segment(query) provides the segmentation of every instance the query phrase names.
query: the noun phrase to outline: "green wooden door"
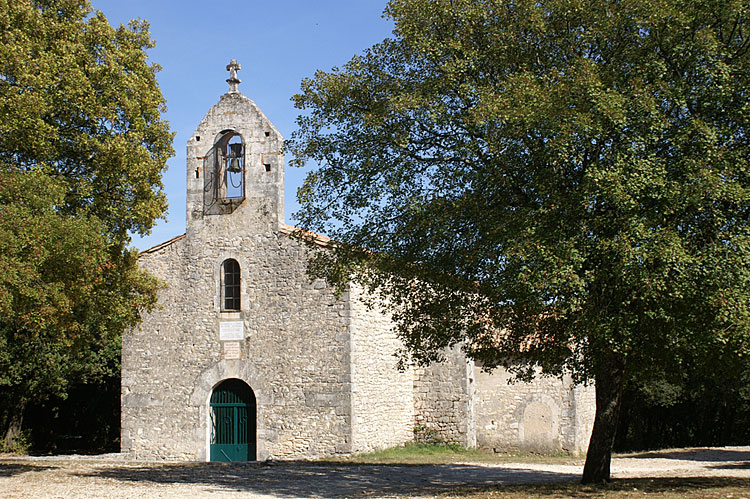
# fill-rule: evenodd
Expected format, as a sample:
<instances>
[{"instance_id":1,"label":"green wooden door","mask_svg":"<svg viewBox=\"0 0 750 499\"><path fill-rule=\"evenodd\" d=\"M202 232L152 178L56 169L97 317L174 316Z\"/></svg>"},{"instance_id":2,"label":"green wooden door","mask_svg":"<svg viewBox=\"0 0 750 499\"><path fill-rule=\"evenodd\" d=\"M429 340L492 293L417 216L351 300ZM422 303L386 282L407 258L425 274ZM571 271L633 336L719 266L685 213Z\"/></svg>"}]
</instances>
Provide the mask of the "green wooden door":
<instances>
[{"instance_id":1,"label":"green wooden door","mask_svg":"<svg viewBox=\"0 0 750 499\"><path fill-rule=\"evenodd\" d=\"M211 433L210 456L210 461L243 461L256 460L256 400L251 388L245 383L238 379L228 379L219 384L212 393L210 404L212 429Z\"/></svg>"}]
</instances>

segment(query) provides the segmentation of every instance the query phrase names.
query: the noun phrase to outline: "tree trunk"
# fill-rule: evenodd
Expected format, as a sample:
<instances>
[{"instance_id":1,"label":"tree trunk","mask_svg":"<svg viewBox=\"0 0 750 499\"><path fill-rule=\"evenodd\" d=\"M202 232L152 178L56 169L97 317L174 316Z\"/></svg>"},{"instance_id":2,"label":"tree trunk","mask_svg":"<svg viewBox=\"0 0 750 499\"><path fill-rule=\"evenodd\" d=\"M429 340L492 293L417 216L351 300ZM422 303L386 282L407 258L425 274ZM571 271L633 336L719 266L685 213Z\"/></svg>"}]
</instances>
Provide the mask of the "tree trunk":
<instances>
[{"instance_id":1,"label":"tree trunk","mask_svg":"<svg viewBox=\"0 0 750 499\"><path fill-rule=\"evenodd\" d=\"M618 418L621 405L625 376L625 358L618 356L613 356L608 364L609 372L595 377L596 411L594 424L585 462L581 483L585 484L610 482L610 471L611 455L618 423Z\"/></svg>"},{"instance_id":2,"label":"tree trunk","mask_svg":"<svg viewBox=\"0 0 750 499\"><path fill-rule=\"evenodd\" d=\"M12 409L9 411L8 420L8 424L3 439L3 446L6 451L16 451L17 449L18 440L21 434L23 419L23 413L26 405L24 401L19 401L16 403L11 405Z\"/></svg>"}]
</instances>

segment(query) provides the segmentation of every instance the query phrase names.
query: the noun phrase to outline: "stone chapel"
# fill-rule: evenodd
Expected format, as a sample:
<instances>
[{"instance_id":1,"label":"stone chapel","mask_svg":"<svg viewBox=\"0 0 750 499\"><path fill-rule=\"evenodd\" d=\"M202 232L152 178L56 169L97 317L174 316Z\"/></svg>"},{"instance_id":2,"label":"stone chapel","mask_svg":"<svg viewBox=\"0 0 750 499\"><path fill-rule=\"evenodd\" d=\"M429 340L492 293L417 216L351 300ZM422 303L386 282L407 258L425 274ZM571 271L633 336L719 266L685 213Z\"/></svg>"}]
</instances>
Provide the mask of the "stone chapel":
<instances>
[{"instance_id":1,"label":"stone chapel","mask_svg":"<svg viewBox=\"0 0 750 499\"><path fill-rule=\"evenodd\" d=\"M207 113L187 142L187 232L140 253L140 265L163 281L158 307L122 338L121 450L134 458L227 461L312 458L369 451L411 441L417 433L448 442L503 451L586 452L594 414L594 389L575 385L568 380L541 378L532 383L507 384L509 376L500 369L488 375L456 349L447 353L445 363L399 372L394 354L400 345L387 314L366 307L361 299L363 291L354 286L338 298L323 280L311 282L306 273L307 253L312 250L290 235L296 229L284 223L284 165L282 136L253 101L238 91L237 62L227 65L229 89ZM318 235L319 251L325 251L326 238Z\"/></svg>"}]
</instances>

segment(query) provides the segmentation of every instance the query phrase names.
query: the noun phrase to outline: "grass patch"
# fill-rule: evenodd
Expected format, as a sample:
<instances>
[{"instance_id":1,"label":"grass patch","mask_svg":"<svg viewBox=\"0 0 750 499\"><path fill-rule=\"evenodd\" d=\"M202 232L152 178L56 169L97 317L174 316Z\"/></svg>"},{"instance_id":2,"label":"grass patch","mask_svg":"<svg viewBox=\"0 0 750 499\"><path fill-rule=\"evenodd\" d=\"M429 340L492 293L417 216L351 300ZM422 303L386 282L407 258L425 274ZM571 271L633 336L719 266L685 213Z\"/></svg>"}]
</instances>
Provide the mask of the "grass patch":
<instances>
[{"instance_id":1,"label":"grass patch","mask_svg":"<svg viewBox=\"0 0 750 499\"><path fill-rule=\"evenodd\" d=\"M402 445L368 453L358 454L345 457L334 457L324 458L328 462L334 462L360 464L420 464L424 465L435 464L468 463L496 463L519 462L562 464L581 464L583 460L565 455L551 456L527 454L498 454L475 448L466 448L456 444L408 442Z\"/></svg>"},{"instance_id":2,"label":"grass patch","mask_svg":"<svg viewBox=\"0 0 750 499\"><path fill-rule=\"evenodd\" d=\"M732 498L737 499L750 497L750 479L705 477L707 478L666 478L618 479L601 486L586 486L576 483L506 486L501 488L458 490L438 495L439 499L500 499L543 498L578 499L586 498L623 499L650 497L664 499Z\"/></svg>"}]
</instances>

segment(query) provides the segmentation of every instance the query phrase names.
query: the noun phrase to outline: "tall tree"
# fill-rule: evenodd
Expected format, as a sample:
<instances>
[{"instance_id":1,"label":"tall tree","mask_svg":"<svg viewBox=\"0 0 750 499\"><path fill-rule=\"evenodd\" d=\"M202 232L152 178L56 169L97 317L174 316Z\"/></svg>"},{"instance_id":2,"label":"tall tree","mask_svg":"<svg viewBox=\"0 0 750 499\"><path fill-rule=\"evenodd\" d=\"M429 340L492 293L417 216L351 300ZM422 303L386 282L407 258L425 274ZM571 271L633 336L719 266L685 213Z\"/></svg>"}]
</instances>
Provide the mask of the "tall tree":
<instances>
[{"instance_id":1,"label":"tall tree","mask_svg":"<svg viewBox=\"0 0 750 499\"><path fill-rule=\"evenodd\" d=\"M131 233L147 233L166 208L166 197L162 191L161 174L173 152L168 124L160 117L165 105L154 75L160 67L147 61L146 50L153 46L146 22L133 22L127 27L112 28L100 12L92 12L88 0L0 0L0 400L0 423L5 446L12 447L20 431L25 403L52 395L64 395L68 382L102 375L118 366L120 333L138 321L140 311L155 302L156 281L137 268L135 254L127 246Z\"/></svg>"},{"instance_id":2,"label":"tall tree","mask_svg":"<svg viewBox=\"0 0 750 499\"><path fill-rule=\"evenodd\" d=\"M750 150L749 145L750 31L747 3L741 0L516 0L390 0L385 12L396 22L393 36L352 59L343 67L304 80L294 103L302 112L289 145L299 166L311 160L318 164L299 191L301 227L330 234L339 243L311 262L311 271L343 286L350 278L389 298L398 332L412 360L427 362L439 359L445 347L461 342L466 353L489 367L503 365L521 376L571 374L576 382L595 381L597 410L582 481L607 481L623 386L635 374L642 381L703 353L748 353L750 281Z\"/></svg>"}]
</instances>

